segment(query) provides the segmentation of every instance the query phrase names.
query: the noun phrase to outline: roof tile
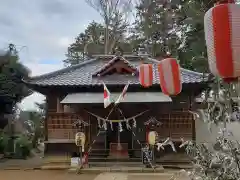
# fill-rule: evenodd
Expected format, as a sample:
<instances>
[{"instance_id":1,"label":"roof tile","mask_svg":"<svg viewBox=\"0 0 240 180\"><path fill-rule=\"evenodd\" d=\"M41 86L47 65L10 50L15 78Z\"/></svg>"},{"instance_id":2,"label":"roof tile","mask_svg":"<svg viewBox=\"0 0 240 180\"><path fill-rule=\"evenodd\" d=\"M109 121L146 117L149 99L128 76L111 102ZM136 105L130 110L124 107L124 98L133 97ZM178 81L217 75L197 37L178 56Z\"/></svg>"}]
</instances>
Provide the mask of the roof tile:
<instances>
[{"instance_id":1,"label":"roof tile","mask_svg":"<svg viewBox=\"0 0 240 180\"><path fill-rule=\"evenodd\" d=\"M138 76L133 76L130 74L121 75L119 74L106 75L106 76L100 78L92 75L97 71L102 68L105 64L101 61L97 59L89 60L89 62L85 62L81 64L66 68L55 72L40 76L31 78L28 82L30 84L35 84L43 86L50 86L54 85L63 86L68 85L72 86L81 85L100 85L103 80L105 84L115 85L113 84L122 85L128 83L128 80L132 84L139 84ZM206 81L208 81L208 77L203 75L203 73L199 73L181 68L181 74L183 83L200 83ZM152 59L148 58L149 62L153 64L153 74L154 78L153 80L153 84L159 84L159 79L157 67L157 60ZM140 60L130 61L131 65L137 68L141 64Z\"/></svg>"}]
</instances>

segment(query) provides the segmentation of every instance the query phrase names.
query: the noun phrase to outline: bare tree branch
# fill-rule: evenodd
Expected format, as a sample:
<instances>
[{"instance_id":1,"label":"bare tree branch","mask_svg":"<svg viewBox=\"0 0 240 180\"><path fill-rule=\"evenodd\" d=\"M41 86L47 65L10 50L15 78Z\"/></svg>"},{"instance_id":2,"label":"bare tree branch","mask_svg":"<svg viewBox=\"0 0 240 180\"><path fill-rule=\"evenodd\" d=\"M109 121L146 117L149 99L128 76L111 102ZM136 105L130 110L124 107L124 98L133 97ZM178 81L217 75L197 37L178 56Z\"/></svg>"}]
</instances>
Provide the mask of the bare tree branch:
<instances>
[{"instance_id":1,"label":"bare tree branch","mask_svg":"<svg viewBox=\"0 0 240 180\"><path fill-rule=\"evenodd\" d=\"M128 27L128 21L129 15L132 11L132 1L134 0L85 0L88 4L98 12L102 17L104 21L105 27L104 39L105 49L105 54L108 54L112 52L112 50L116 43L119 39L124 33Z\"/></svg>"}]
</instances>

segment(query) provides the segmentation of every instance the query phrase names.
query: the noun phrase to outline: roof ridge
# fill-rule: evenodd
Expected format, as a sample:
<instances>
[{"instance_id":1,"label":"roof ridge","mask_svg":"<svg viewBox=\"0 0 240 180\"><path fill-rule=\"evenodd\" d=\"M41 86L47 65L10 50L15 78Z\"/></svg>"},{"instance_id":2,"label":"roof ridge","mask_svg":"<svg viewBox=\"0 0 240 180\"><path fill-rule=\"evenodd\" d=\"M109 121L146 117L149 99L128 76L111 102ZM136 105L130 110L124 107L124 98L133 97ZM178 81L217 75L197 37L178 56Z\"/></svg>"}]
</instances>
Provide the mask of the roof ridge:
<instances>
[{"instance_id":1,"label":"roof ridge","mask_svg":"<svg viewBox=\"0 0 240 180\"><path fill-rule=\"evenodd\" d=\"M64 73L69 71L72 70L76 69L82 66L96 61L98 59L93 58L95 59L90 59L81 63L74 65L63 68L55 71L51 72L41 75L31 77L27 80L36 80L42 78L52 77L58 75L60 73Z\"/></svg>"}]
</instances>

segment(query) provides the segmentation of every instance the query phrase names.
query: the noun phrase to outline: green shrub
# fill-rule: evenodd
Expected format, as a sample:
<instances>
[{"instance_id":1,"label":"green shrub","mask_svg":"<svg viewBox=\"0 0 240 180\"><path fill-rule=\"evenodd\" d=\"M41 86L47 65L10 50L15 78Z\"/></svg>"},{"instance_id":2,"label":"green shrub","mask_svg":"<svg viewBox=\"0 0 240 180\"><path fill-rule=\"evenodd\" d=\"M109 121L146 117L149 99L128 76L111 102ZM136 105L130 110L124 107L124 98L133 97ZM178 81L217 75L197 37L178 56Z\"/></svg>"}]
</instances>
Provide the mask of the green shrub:
<instances>
[{"instance_id":1,"label":"green shrub","mask_svg":"<svg viewBox=\"0 0 240 180\"><path fill-rule=\"evenodd\" d=\"M2 133L0 136L0 153L5 153L6 150L8 146L8 141L9 137L6 135Z\"/></svg>"},{"instance_id":2,"label":"green shrub","mask_svg":"<svg viewBox=\"0 0 240 180\"><path fill-rule=\"evenodd\" d=\"M30 154L32 148L32 144L31 141L29 141L27 137L23 135L20 135L22 136L18 136L20 137L16 139L15 144L15 153L17 157L22 158L27 158Z\"/></svg>"}]
</instances>

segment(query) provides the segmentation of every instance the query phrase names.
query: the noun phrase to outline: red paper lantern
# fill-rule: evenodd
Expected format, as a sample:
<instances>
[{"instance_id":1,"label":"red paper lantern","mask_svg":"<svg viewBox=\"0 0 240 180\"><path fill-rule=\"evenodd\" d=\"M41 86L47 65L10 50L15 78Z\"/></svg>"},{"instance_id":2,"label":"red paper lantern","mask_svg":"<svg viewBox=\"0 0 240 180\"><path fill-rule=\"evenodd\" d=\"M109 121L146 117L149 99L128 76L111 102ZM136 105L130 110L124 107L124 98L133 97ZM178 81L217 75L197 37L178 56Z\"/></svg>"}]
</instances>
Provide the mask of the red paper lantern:
<instances>
[{"instance_id":1,"label":"red paper lantern","mask_svg":"<svg viewBox=\"0 0 240 180\"><path fill-rule=\"evenodd\" d=\"M182 89L182 83L181 78L180 67L176 59L172 58L168 58L163 60L158 64L158 68L160 83L160 85L163 93L167 95L176 95L180 93Z\"/></svg>"},{"instance_id":2,"label":"red paper lantern","mask_svg":"<svg viewBox=\"0 0 240 180\"><path fill-rule=\"evenodd\" d=\"M139 80L140 84L144 87L150 87L153 83L153 65L151 64L142 64L141 66L140 64L139 71Z\"/></svg>"},{"instance_id":3,"label":"red paper lantern","mask_svg":"<svg viewBox=\"0 0 240 180\"><path fill-rule=\"evenodd\" d=\"M226 83L237 82L238 80L238 78L225 78L222 80Z\"/></svg>"},{"instance_id":4,"label":"red paper lantern","mask_svg":"<svg viewBox=\"0 0 240 180\"><path fill-rule=\"evenodd\" d=\"M222 4L231 3L235 3L235 0L219 0L219 1L215 3L215 5Z\"/></svg>"},{"instance_id":5,"label":"red paper lantern","mask_svg":"<svg viewBox=\"0 0 240 180\"><path fill-rule=\"evenodd\" d=\"M240 6L236 4L229 3L225 4L221 4L217 5L209 10L205 15L204 20L205 36L207 48L209 68L212 74L227 80L228 81L235 78L240 77Z\"/></svg>"}]
</instances>

